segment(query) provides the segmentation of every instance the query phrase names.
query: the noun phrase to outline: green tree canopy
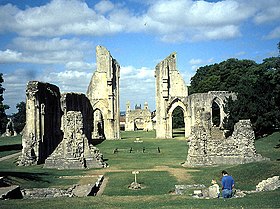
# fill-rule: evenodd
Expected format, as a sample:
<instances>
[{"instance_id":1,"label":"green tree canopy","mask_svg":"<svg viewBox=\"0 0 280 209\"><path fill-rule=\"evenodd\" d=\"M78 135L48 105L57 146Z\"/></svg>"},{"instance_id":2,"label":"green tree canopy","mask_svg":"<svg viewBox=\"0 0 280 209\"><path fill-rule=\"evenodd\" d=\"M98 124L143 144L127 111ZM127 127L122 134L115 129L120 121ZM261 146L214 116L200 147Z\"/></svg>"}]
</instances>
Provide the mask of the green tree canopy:
<instances>
[{"instance_id":1,"label":"green tree canopy","mask_svg":"<svg viewBox=\"0 0 280 209\"><path fill-rule=\"evenodd\" d=\"M23 102L18 103L16 106L16 107L18 110L18 112L12 115L14 124L15 131L18 133L20 133L23 129L25 125L26 119L26 103L22 101Z\"/></svg>"},{"instance_id":2,"label":"green tree canopy","mask_svg":"<svg viewBox=\"0 0 280 209\"><path fill-rule=\"evenodd\" d=\"M0 132L1 134L5 132L6 128L6 125L8 121L7 118L7 114L6 116L5 110L9 108L8 106L3 104L4 99L3 94L5 90L2 85L3 81L4 83L3 75L4 74L0 73Z\"/></svg>"},{"instance_id":3,"label":"green tree canopy","mask_svg":"<svg viewBox=\"0 0 280 209\"><path fill-rule=\"evenodd\" d=\"M232 130L234 123L241 119L250 119L256 134L258 136L268 133L280 127L280 57L272 57L264 60L262 63L258 64L251 60L247 60L229 59L218 64L215 64L199 68L196 73L191 79L190 93L199 93L211 91L228 91L237 93L237 99L235 102L230 98L227 102L225 109L230 116L224 121L224 127Z\"/></svg>"}]
</instances>

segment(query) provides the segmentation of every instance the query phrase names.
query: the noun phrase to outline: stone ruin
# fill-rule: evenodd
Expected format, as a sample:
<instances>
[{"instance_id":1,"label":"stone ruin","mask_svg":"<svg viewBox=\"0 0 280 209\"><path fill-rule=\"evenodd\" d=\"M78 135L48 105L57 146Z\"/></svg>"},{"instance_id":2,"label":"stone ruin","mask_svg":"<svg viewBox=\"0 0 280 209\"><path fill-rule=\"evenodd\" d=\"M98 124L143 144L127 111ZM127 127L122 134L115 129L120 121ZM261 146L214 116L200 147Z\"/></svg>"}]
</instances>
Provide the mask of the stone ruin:
<instances>
[{"instance_id":1,"label":"stone ruin","mask_svg":"<svg viewBox=\"0 0 280 209\"><path fill-rule=\"evenodd\" d=\"M184 116L185 130L185 137L190 139L190 145L187 160L183 166L194 166L220 164L236 164L252 162L266 159L257 154L254 145L255 137L250 120L243 120L236 124L234 132L229 138L225 138L223 128L223 121L226 116L224 110L224 106L228 98L236 99L237 97L235 93L224 91L212 91L205 93L199 93L188 95L188 89L182 77L176 67L176 53L173 53L158 64L155 69L156 85L156 138L172 138L172 115L174 110L179 107L182 111Z\"/></svg>"},{"instance_id":2,"label":"stone ruin","mask_svg":"<svg viewBox=\"0 0 280 209\"><path fill-rule=\"evenodd\" d=\"M189 147L187 159L183 166L200 166L222 164L241 164L265 160L270 160L256 153L256 150L254 144L255 137L250 120L241 120L235 124L233 133L230 137L214 138L217 136L211 132L211 128L207 122L210 118L207 116L202 119L205 119L204 124L199 124L192 128L192 136L189 143ZM205 115L210 115L206 113Z\"/></svg>"},{"instance_id":3,"label":"stone ruin","mask_svg":"<svg viewBox=\"0 0 280 209\"><path fill-rule=\"evenodd\" d=\"M19 160L19 165L26 165L39 164L44 163L46 158L50 155L62 140L62 133L60 129L61 125L61 120L62 112L60 106L60 97L61 97L59 89L57 86L51 84L35 81L31 81L27 84L26 93L27 96L26 101L26 124L23 132L22 141L22 154Z\"/></svg>"},{"instance_id":4,"label":"stone ruin","mask_svg":"<svg viewBox=\"0 0 280 209\"><path fill-rule=\"evenodd\" d=\"M153 130L152 116L148 106L148 103L146 102L144 103L144 107L142 110L141 105L139 106L136 105L134 110L132 110L130 106L130 102L128 101L126 105L125 131L130 131L141 130L148 131Z\"/></svg>"},{"instance_id":5,"label":"stone ruin","mask_svg":"<svg viewBox=\"0 0 280 209\"><path fill-rule=\"evenodd\" d=\"M101 167L105 165L102 160L102 154L93 145L93 140L120 139L120 122L119 89L120 66L107 49L101 46L96 46L97 69L94 73L88 87L87 94L67 93L61 95L58 87L51 84L34 81L30 81L27 86L26 123L22 140L23 147L19 165L26 165L46 163L45 167L70 168ZM176 53L173 53L157 65L155 70L156 86L156 138L172 138L172 113L178 106L184 114L185 132L185 138L190 137L190 149L185 165L208 165L224 163L243 163L265 159L256 154L254 146L254 134L249 121L240 121L236 126L235 131L231 137L226 139L222 131L223 127L222 122L226 115L223 110L225 102L229 96L236 100L236 94L225 91L217 91L188 95L188 89L182 77L176 67ZM145 130L149 130L152 126L150 113L140 118L130 110L130 103L127 107L127 130L135 130L135 124ZM147 103L142 112L148 110Z\"/></svg>"},{"instance_id":6,"label":"stone ruin","mask_svg":"<svg viewBox=\"0 0 280 209\"><path fill-rule=\"evenodd\" d=\"M103 47L96 46L97 69L92 78L88 88L87 95L76 93L68 93L60 94L59 88L52 84L35 81L30 81L27 85L26 93L27 97L26 102L26 125L24 129L22 140L22 153L19 159L18 165L26 165L41 164L45 163L45 167L52 168L60 168L64 169L102 167L106 166L102 159L102 155L98 149L94 146L94 140L115 139L119 139L119 64L112 57L109 51Z\"/></svg>"},{"instance_id":7,"label":"stone ruin","mask_svg":"<svg viewBox=\"0 0 280 209\"><path fill-rule=\"evenodd\" d=\"M12 119L13 118L8 118L8 123L6 124L6 128L5 133L2 134L2 137L4 137L17 136L17 133L14 128L14 123Z\"/></svg>"},{"instance_id":8,"label":"stone ruin","mask_svg":"<svg viewBox=\"0 0 280 209\"><path fill-rule=\"evenodd\" d=\"M205 93L200 93L188 95L188 88L183 78L177 69L176 64L176 53L172 53L155 67L156 89L156 138L173 138L172 127L172 115L174 110L179 107L182 111L184 115L185 131L185 136L186 138L191 136L191 129L195 124L199 117L200 112L202 109L211 113L211 125L222 128L222 122L225 116L226 116L223 110L226 99L230 97L234 99L237 97L234 93L225 91L212 91ZM218 122L213 121L218 117Z\"/></svg>"}]
</instances>

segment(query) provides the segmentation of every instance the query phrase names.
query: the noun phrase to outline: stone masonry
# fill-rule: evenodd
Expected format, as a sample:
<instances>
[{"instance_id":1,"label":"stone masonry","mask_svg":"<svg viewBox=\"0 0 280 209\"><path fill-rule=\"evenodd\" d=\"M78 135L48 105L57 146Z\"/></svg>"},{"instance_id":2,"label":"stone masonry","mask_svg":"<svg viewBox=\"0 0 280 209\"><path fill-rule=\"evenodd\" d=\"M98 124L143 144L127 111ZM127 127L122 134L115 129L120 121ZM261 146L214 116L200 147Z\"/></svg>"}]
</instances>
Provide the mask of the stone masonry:
<instances>
[{"instance_id":1,"label":"stone masonry","mask_svg":"<svg viewBox=\"0 0 280 209\"><path fill-rule=\"evenodd\" d=\"M226 116L223 110L226 99L230 97L236 100L236 94L225 91L211 91L207 93L200 93L196 94L188 95L188 89L185 83L183 78L177 69L176 64L176 53L173 53L158 64L155 69L156 85L156 138L172 138L172 114L175 108L180 107L182 110L184 115L185 129L185 137L191 136L191 130L200 116L200 113L202 110L210 113L211 125L214 125L212 120L213 116L213 105L218 106L219 112L219 122L218 127L222 127L222 122L225 116Z\"/></svg>"},{"instance_id":2,"label":"stone masonry","mask_svg":"<svg viewBox=\"0 0 280 209\"><path fill-rule=\"evenodd\" d=\"M26 125L23 133L22 140L22 154L19 161L19 165L27 165L44 163L46 158L50 155L62 140L62 133L60 129L61 123L61 114L62 114L60 106L60 92L58 87L54 85L46 83L35 81L30 81L27 85L26 93L27 97L26 104Z\"/></svg>"},{"instance_id":3,"label":"stone masonry","mask_svg":"<svg viewBox=\"0 0 280 209\"><path fill-rule=\"evenodd\" d=\"M97 69L93 75L87 90L87 95L92 105L94 113L99 121L95 125L94 129L97 130L98 129L97 125L105 127L104 128L105 139L120 139L120 124L119 89L120 67L118 63L111 55L109 51L105 48L101 46L96 46Z\"/></svg>"},{"instance_id":4,"label":"stone masonry","mask_svg":"<svg viewBox=\"0 0 280 209\"><path fill-rule=\"evenodd\" d=\"M133 111L130 106L130 102L128 101L126 105L126 114L125 131L130 131L141 130L148 131L153 130L153 126L151 116L152 118L151 113L149 109L148 104L146 101L142 110L141 106L135 106L135 108Z\"/></svg>"},{"instance_id":5,"label":"stone masonry","mask_svg":"<svg viewBox=\"0 0 280 209\"><path fill-rule=\"evenodd\" d=\"M192 128L192 136L190 140L189 149L187 159L183 166L202 166L206 165L227 164L242 164L256 161L269 160L256 153L256 150L254 144L255 137L250 120L241 120L235 124L233 135L227 138L213 138L211 134L211 128L205 126L210 124L209 120L210 119L206 117L203 125L201 122Z\"/></svg>"},{"instance_id":6,"label":"stone masonry","mask_svg":"<svg viewBox=\"0 0 280 209\"><path fill-rule=\"evenodd\" d=\"M19 160L18 165L24 165L41 164L46 162L45 167L60 168L82 168L101 167L105 166L101 154L97 148L93 146L93 139L120 139L119 130L119 119L120 115L119 104L119 85L120 67L116 60L112 58L109 51L101 46L96 46L97 69L94 73L88 88L87 95L76 93L65 93L61 95L58 87L51 84L34 81L28 82L26 93L27 97L26 102L26 125L22 139L23 143L22 155Z\"/></svg>"}]
</instances>

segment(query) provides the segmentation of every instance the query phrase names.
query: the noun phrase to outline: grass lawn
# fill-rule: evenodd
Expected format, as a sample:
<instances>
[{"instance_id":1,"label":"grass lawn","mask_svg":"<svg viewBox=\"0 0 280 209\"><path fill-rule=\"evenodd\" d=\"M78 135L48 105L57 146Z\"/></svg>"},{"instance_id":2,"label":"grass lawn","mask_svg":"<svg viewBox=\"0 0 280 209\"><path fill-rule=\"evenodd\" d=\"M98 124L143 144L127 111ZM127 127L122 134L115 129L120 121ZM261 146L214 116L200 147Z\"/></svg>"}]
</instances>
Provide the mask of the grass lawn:
<instances>
[{"instance_id":1,"label":"grass lawn","mask_svg":"<svg viewBox=\"0 0 280 209\"><path fill-rule=\"evenodd\" d=\"M19 184L22 188L43 187L61 187L66 188L70 185L83 182L86 183L91 180L84 181L80 178L73 178L76 176L87 176L103 174L108 181L102 196L78 198L61 198L37 200L14 200L0 201L1 208L41 208L90 208L243 208L280 208L280 190L259 193L248 195L243 198L225 200L221 199L204 200L195 199L188 195L172 195L176 184L202 184L209 186L212 178L220 180L221 176L221 170L226 169L235 178L237 189L246 190L253 190L258 182L269 177L280 174L279 148L274 148L279 142L280 136L280 132L274 134L256 141L257 152L266 157L271 158L271 161L260 162L238 165L191 168L185 168L180 165L186 160L188 148L187 142L180 137L173 139L155 139L155 132L148 132L139 131L135 132L121 132L122 140L107 140L97 146L102 152L109 167L103 169L69 170L42 169L42 165L27 167L17 167L15 164L16 159L11 159L0 162L0 175L8 176L11 182ZM131 190L127 188L134 180L134 176L131 172L136 170L140 172L137 176L137 181L145 187L140 190ZM74 177L72 178L59 178L62 176ZM117 148L118 152L113 153ZM139 138L136 143L136 138Z\"/></svg>"},{"instance_id":2,"label":"grass lawn","mask_svg":"<svg viewBox=\"0 0 280 209\"><path fill-rule=\"evenodd\" d=\"M22 140L21 142L21 137L19 134L18 136L12 137L0 137L0 158L5 156L13 154L21 151L21 146Z\"/></svg>"}]
</instances>

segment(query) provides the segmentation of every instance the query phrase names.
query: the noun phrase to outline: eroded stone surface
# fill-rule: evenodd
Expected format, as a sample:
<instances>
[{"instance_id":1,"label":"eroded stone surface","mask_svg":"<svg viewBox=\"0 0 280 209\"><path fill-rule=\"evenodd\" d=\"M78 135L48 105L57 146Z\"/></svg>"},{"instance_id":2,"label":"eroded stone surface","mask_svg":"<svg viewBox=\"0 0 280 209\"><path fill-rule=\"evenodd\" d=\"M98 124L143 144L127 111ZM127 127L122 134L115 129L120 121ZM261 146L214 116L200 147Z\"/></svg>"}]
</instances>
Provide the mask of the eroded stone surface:
<instances>
[{"instance_id":1,"label":"eroded stone surface","mask_svg":"<svg viewBox=\"0 0 280 209\"><path fill-rule=\"evenodd\" d=\"M84 125L83 114L79 111L67 111L63 116L63 140L52 154L46 161L44 167L49 168L72 169L91 168L98 167L102 167L106 166L103 161L103 157L99 150L91 144L89 140L84 133L85 128Z\"/></svg>"},{"instance_id":2,"label":"eroded stone surface","mask_svg":"<svg viewBox=\"0 0 280 209\"><path fill-rule=\"evenodd\" d=\"M96 51L97 69L94 73L91 80L87 91L87 95L92 105L94 113L94 137L99 138L105 137L107 139L120 139L120 112L119 89L120 67L117 61L112 57L110 53L106 48L101 46L97 46Z\"/></svg>"},{"instance_id":3,"label":"eroded stone surface","mask_svg":"<svg viewBox=\"0 0 280 209\"><path fill-rule=\"evenodd\" d=\"M60 96L60 92L58 87L54 85L48 83L44 83L36 81L30 81L27 85L26 93L27 97L26 102L26 126L25 126L22 138L22 154L19 161L19 165L28 165L44 163L46 158L50 155L62 140L62 133L60 129L61 119Z\"/></svg>"},{"instance_id":4,"label":"eroded stone surface","mask_svg":"<svg viewBox=\"0 0 280 209\"><path fill-rule=\"evenodd\" d=\"M192 137L190 140L189 148L187 160L183 166L201 166L205 165L226 164L240 164L264 160L269 160L256 153L254 142L255 137L250 120L241 120L235 125L233 134L228 138L223 138L219 139L211 137L211 128L208 127L210 122L208 117L206 117L203 125L200 123L192 128Z\"/></svg>"}]
</instances>

